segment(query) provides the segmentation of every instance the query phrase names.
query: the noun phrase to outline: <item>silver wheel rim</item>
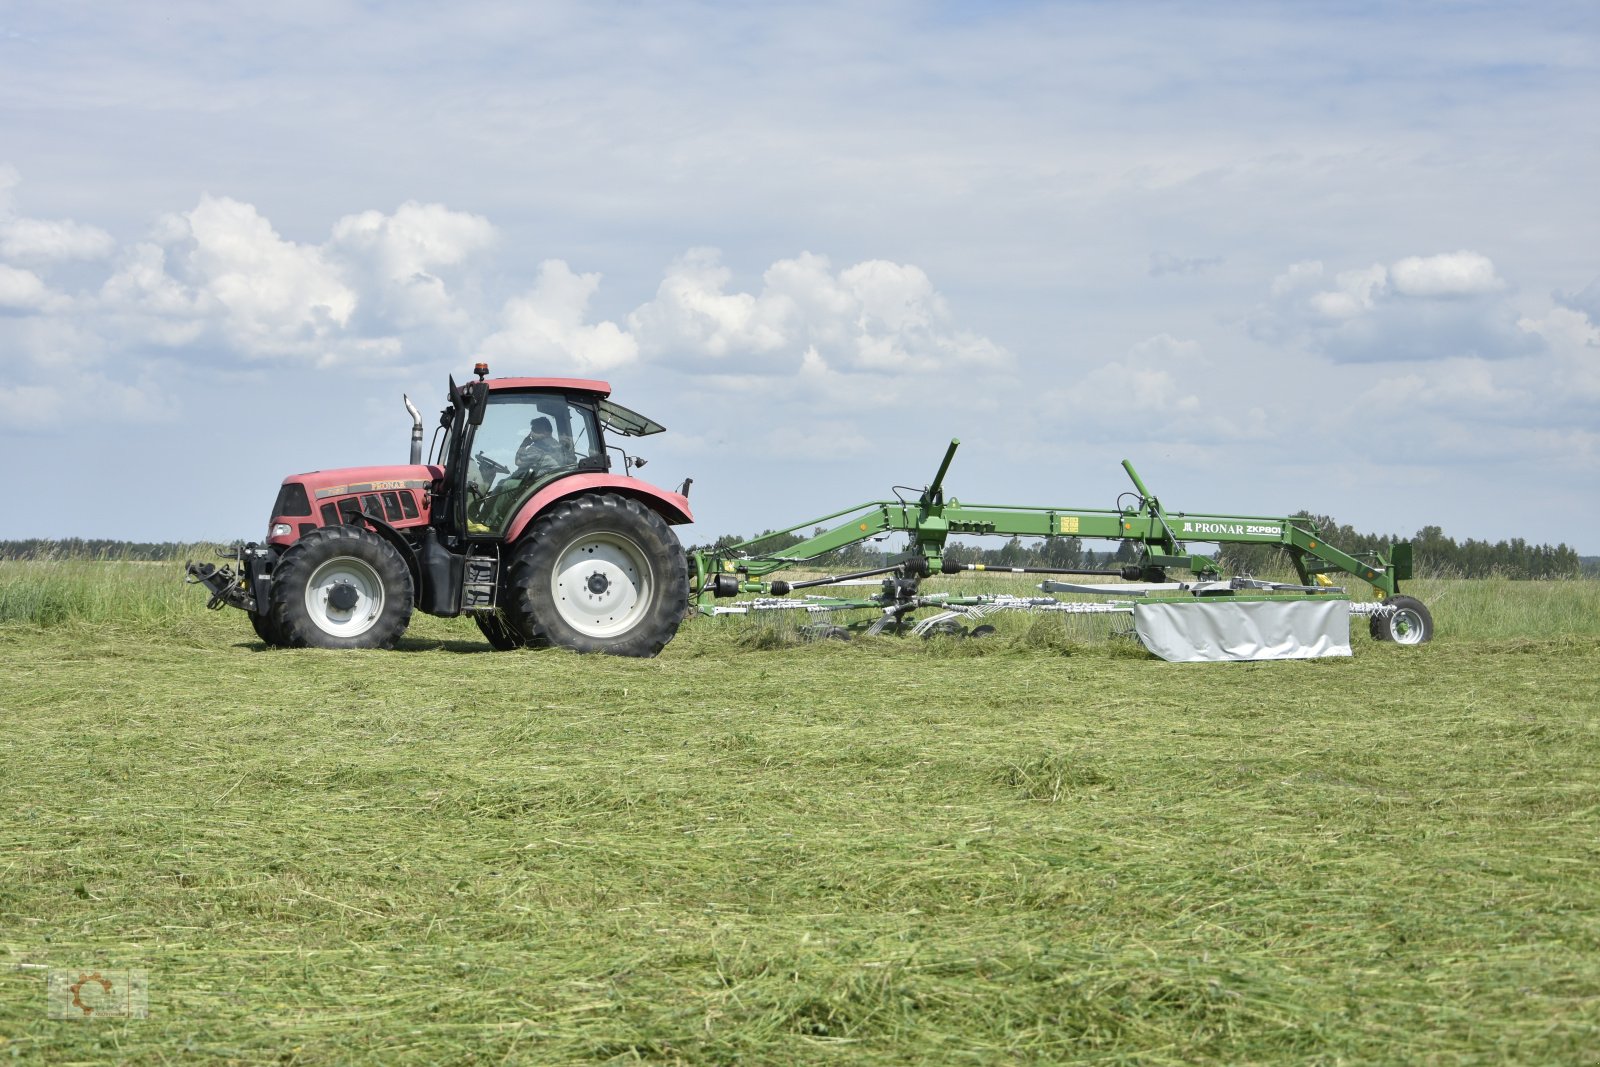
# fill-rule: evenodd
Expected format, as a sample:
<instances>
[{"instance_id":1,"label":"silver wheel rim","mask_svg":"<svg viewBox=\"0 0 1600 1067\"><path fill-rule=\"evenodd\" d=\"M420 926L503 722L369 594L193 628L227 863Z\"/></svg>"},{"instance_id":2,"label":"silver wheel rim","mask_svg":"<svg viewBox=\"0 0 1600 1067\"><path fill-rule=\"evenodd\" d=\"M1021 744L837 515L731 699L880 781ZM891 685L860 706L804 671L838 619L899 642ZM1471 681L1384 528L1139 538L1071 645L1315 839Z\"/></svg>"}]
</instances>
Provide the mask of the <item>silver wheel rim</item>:
<instances>
[{"instance_id":1,"label":"silver wheel rim","mask_svg":"<svg viewBox=\"0 0 1600 1067\"><path fill-rule=\"evenodd\" d=\"M1411 645L1422 643L1424 632L1421 616L1411 608L1397 608L1390 619L1390 632L1394 641L1399 644Z\"/></svg>"},{"instance_id":2,"label":"silver wheel rim","mask_svg":"<svg viewBox=\"0 0 1600 1067\"><path fill-rule=\"evenodd\" d=\"M374 626L382 612L385 601L383 583L373 568L361 560L351 557L341 557L324 562L314 570L307 584L305 595L306 608L313 623L324 632L334 637L351 638L364 634ZM347 585L355 590L355 601L352 607L343 610L330 602L338 586Z\"/></svg>"},{"instance_id":3,"label":"silver wheel rim","mask_svg":"<svg viewBox=\"0 0 1600 1067\"><path fill-rule=\"evenodd\" d=\"M613 532L589 533L575 540L559 553L552 576L552 593L555 606L563 621L581 634L595 638L611 638L626 632L636 625L652 605L655 580L649 557L629 537Z\"/></svg>"}]
</instances>

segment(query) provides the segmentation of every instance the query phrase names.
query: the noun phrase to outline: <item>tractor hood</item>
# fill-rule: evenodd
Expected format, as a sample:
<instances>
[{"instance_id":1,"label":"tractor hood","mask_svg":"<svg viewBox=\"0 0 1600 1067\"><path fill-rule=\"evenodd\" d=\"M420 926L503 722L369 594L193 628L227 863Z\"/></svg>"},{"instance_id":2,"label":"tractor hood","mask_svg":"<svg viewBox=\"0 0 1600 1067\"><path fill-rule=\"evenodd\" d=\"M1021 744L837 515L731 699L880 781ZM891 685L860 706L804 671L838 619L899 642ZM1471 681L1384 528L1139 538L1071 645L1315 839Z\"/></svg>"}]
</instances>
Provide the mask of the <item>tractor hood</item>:
<instances>
[{"instance_id":1,"label":"tractor hood","mask_svg":"<svg viewBox=\"0 0 1600 1067\"><path fill-rule=\"evenodd\" d=\"M344 523L356 512L365 512L398 528L428 523L432 487L444 472L439 466L411 464L357 467L315 471L285 478L269 519L268 543L285 548L313 528Z\"/></svg>"},{"instance_id":2,"label":"tractor hood","mask_svg":"<svg viewBox=\"0 0 1600 1067\"><path fill-rule=\"evenodd\" d=\"M404 489L427 489L434 480L443 476L443 468L434 465L403 465L367 466L315 471L292 476L284 482L297 482L305 487L314 505L318 499L329 499L346 495Z\"/></svg>"}]
</instances>

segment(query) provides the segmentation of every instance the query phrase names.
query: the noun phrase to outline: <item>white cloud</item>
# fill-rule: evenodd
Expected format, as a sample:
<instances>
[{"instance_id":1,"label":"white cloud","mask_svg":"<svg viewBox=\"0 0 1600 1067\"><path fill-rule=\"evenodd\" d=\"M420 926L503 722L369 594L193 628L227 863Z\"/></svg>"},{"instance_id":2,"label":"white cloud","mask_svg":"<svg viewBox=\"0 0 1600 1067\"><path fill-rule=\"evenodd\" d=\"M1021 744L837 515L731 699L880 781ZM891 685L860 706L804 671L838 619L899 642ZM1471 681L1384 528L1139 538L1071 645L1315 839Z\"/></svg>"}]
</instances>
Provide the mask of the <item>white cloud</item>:
<instances>
[{"instance_id":1,"label":"white cloud","mask_svg":"<svg viewBox=\"0 0 1600 1067\"><path fill-rule=\"evenodd\" d=\"M1555 408L1565 402L1585 405L1578 417L1593 423L1592 406L1600 397L1600 328L1589 314L1570 307L1556 306L1542 316L1524 318L1518 322L1521 328L1542 338L1548 346L1553 363L1542 372L1544 378L1560 382L1559 395L1546 402Z\"/></svg>"},{"instance_id":2,"label":"white cloud","mask_svg":"<svg viewBox=\"0 0 1600 1067\"><path fill-rule=\"evenodd\" d=\"M707 364L737 358L744 372L794 374L808 356L837 372L877 373L1007 365L1010 355L988 339L957 328L946 303L924 271L915 266L871 259L835 273L826 257L810 253L775 262L765 273L760 294L726 291L732 275L712 249L697 249L672 264L654 299L631 313L629 323L645 355L709 369Z\"/></svg>"},{"instance_id":3,"label":"white cloud","mask_svg":"<svg viewBox=\"0 0 1600 1067\"><path fill-rule=\"evenodd\" d=\"M1538 337L1517 326L1518 317L1490 260L1477 252L1466 251L1423 257L1405 257L1387 266L1379 264L1341 271L1329 281L1321 261L1296 263L1271 281L1269 305L1259 311L1250 325L1256 336L1276 344L1297 343L1342 362L1384 362L1438 360L1460 357L1507 358L1525 354L1539 346Z\"/></svg>"},{"instance_id":4,"label":"white cloud","mask_svg":"<svg viewBox=\"0 0 1600 1067\"><path fill-rule=\"evenodd\" d=\"M1504 388L1496 381L1495 368L1490 362L1474 358L1454 358L1429 368L1428 374L1413 372L1380 377L1364 391L1360 402L1363 408L1394 418L1426 411L1446 411L1460 414L1472 409L1488 415L1506 415L1523 408L1530 398L1524 388Z\"/></svg>"},{"instance_id":5,"label":"white cloud","mask_svg":"<svg viewBox=\"0 0 1600 1067\"><path fill-rule=\"evenodd\" d=\"M1046 390L1029 406L1064 416L1077 430L1096 434L1113 433L1130 440L1194 443L1257 440L1266 434L1266 413L1259 405L1240 403L1237 384L1218 380L1212 372L1210 360L1200 342L1159 333L1129 347L1123 354L1086 372L1069 387Z\"/></svg>"},{"instance_id":6,"label":"white cloud","mask_svg":"<svg viewBox=\"0 0 1600 1067\"><path fill-rule=\"evenodd\" d=\"M60 302L63 298L52 292L38 276L28 270L0 264L0 309L6 308L23 311L44 309Z\"/></svg>"},{"instance_id":7,"label":"white cloud","mask_svg":"<svg viewBox=\"0 0 1600 1067\"><path fill-rule=\"evenodd\" d=\"M1204 352L1198 342L1177 339L1167 334L1159 334L1133 345L1123 356L1090 372L1073 392L1083 407L1103 407L1108 404L1122 417L1131 407L1142 416L1197 412L1201 405L1200 398L1181 383L1186 371L1201 366Z\"/></svg>"},{"instance_id":8,"label":"white cloud","mask_svg":"<svg viewBox=\"0 0 1600 1067\"><path fill-rule=\"evenodd\" d=\"M20 176L13 166L0 165L0 258L31 263L44 263L104 259L115 250L115 241L105 230L68 220L47 220L17 216L13 191L20 183Z\"/></svg>"},{"instance_id":9,"label":"white cloud","mask_svg":"<svg viewBox=\"0 0 1600 1067\"><path fill-rule=\"evenodd\" d=\"M172 223L180 232L186 227L190 241L184 267L194 285L224 308L223 329L243 353L254 356L319 353L320 344L346 324L357 306L358 295L346 285L319 248L283 240L254 206L224 197L205 195L194 209Z\"/></svg>"},{"instance_id":10,"label":"white cloud","mask_svg":"<svg viewBox=\"0 0 1600 1067\"><path fill-rule=\"evenodd\" d=\"M448 268L457 268L493 246L497 236L493 225L484 217L451 210L443 205L407 201L390 216L374 210L344 217L335 224L330 242L325 246L331 260L340 265L344 277L363 292L361 306L367 321L354 324L365 332L428 335L429 349L461 350L464 335L473 332L468 311L461 307L443 273Z\"/></svg>"},{"instance_id":11,"label":"white cloud","mask_svg":"<svg viewBox=\"0 0 1600 1067\"><path fill-rule=\"evenodd\" d=\"M158 244L140 243L129 247L123 255L117 269L102 286L101 299L109 307L121 310L137 310L148 314L194 316L206 313L208 309L202 297L173 278L166 270L166 251Z\"/></svg>"},{"instance_id":12,"label":"white cloud","mask_svg":"<svg viewBox=\"0 0 1600 1067\"><path fill-rule=\"evenodd\" d=\"M0 256L13 260L42 261L101 260L111 255L115 248L115 240L102 229L66 220L44 220L23 218L0 222Z\"/></svg>"},{"instance_id":13,"label":"white cloud","mask_svg":"<svg viewBox=\"0 0 1600 1067\"><path fill-rule=\"evenodd\" d=\"M57 422L63 413L65 406L63 397L58 387L35 385L0 385L0 425L8 429L30 429L47 427Z\"/></svg>"},{"instance_id":14,"label":"white cloud","mask_svg":"<svg viewBox=\"0 0 1600 1067\"><path fill-rule=\"evenodd\" d=\"M1575 293L1560 293L1555 296L1556 302L1562 306L1579 311L1585 314L1591 323L1600 323L1600 277L1597 277L1582 290Z\"/></svg>"},{"instance_id":15,"label":"white cloud","mask_svg":"<svg viewBox=\"0 0 1600 1067\"><path fill-rule=\"evenodd\" d=\"M1427 297L1464 296L1487 293L1503 287L1503 282L1497 277L1493 264L1487 257L1472 251L1463 250L1458 252L1422 257L1406 257L1394 263L1390 270L1394 290L1402 295Z\"/></svg>"},{"instance_id":16,"label":"white cloud","mask_svg":"<svg viewBox=\"0 0 1600 1067\"><path fill-rule=\"evenodd\" d=\"M406 201L391 216L372 210L341 218L333 227L332 244L343 250L360 250L371 256L378 265L383 276L392 281L402 281L442 266L458 265L473 254L491 246L496 238L494 227L483 217L450 209L442 205Z\"/></svg>"},{"instance_id":17,"label":"white cloud","mask_svg":"<svg viewBox=\"0 0 1600 1067\"><path fill-rule=\"evenodd\" d=\"M1323 275L1323 264L1319 261L1303 261L1291 265L1281 274L1275 277L1271 284L1271 294L1276 298L1316 284Z\"/></svg>"},{"instance_id":18,"label":"white cloud","mask_svg":"<svg viewBox=\"0 0 1600 1067\"><path fill-rule=\"evenodd\" d=\"M479 356L492 362L503 358L520 366L548 368L550 372L571 371L590 373L605 371L634 361L639 350L634 338L609 320L591 325L584 322L590 300L599 287L600 274L577 274L561 259L541 262L535 286L528 294L508 300L503 308L501 329L482 343Z\"/></svg>"},{"instance_id":19,"label":"white cloud","mask_svg":"<svg viewBox=\"0 0 1600 1067\"><path fill-rule=\"evenodd\" d=\"M786 325L792 313L788 297L773 293L760 298L750 294L725 292L732 272L721 264L715 249L694 248L670 264L653 300L641 306L628 316L630 328L641 340L641 352L650 357L666 355L719 361L731 357L747 360L789 347ZM814 273L804 261L809 257L802 257L800 273Z\"/></svg>"}]
</instances>

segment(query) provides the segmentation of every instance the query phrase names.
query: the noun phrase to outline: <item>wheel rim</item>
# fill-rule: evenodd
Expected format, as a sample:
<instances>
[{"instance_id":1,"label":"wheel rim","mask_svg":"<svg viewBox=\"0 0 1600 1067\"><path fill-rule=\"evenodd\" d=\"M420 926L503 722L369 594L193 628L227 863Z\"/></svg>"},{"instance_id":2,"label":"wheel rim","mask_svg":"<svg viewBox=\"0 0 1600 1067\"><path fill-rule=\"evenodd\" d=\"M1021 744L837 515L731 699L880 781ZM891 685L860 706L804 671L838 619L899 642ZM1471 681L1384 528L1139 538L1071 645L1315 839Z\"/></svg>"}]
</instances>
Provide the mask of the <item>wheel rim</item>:
<instances>
[{"instance_id":1,"label":"wheel rim","mask_svg":"<svg viewBox=\"0 0 1600 1067\"><path fill-rule=\"evenodd\" d=\"M374 626L382 612L385 601L383 583L374 569L363 561L349 556L326 561L314 570L306 586L305 603L310 618L321 630L333 636L348 638L362 635Z\"/></svg>"},{"instance_id":2,"label":"wheel rim","mask_svg":"<svg viewBox=\"0 0 1600 1067\"><path fill-rule=\"evenodd\" d=\"M1421 617L1415 610L1402 607L1395 610L1390 620L1390 632L1394 641L1399 644L1412 645L1421 643L1425 633Z\"/></svg>"},{"instance_id":3,"label":"wheel rim","mask_svg":"<svg viewBox=\"0 0 1600 1067\"><path fill-rule=\"evenodd\" d=\"M614 532L589 533L571 542L558 556L551 580L554 603L563 621L583 635L596 638L610 638L628 631L642 619L652 604L655 584L653 568L646 553L630 538Z\"/></svg>"}]
</instances>

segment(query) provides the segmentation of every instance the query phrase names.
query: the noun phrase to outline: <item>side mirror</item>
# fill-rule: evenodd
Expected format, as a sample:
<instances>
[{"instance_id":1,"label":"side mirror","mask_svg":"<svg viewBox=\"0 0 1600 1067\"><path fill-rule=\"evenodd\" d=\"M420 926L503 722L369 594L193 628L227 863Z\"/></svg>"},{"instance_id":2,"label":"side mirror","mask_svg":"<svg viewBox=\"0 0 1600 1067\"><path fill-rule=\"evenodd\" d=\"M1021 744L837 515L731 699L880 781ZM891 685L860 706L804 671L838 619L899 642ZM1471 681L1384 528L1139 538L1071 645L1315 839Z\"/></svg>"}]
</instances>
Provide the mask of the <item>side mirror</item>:
<instances>
[{"instance_id":1,"label":"side mirror","mask_svg":"<svg viewBox=\"0 0 1600 1067\"><path fill-rule=\"evenodd\" d=\"M471 392L468 420L471 426L480 426L484 420L489 389L485 383L481 381L468 385Z\"/></svg>"}]
</instances>

